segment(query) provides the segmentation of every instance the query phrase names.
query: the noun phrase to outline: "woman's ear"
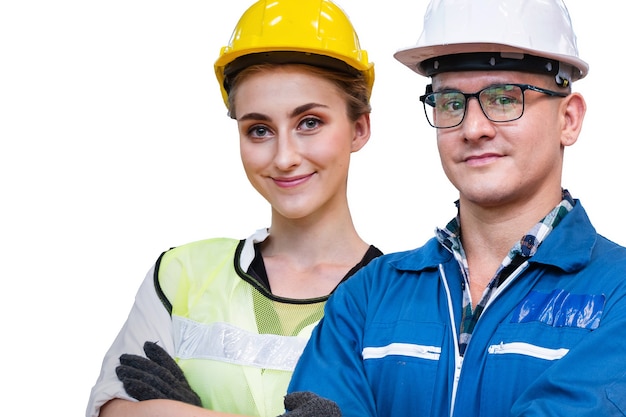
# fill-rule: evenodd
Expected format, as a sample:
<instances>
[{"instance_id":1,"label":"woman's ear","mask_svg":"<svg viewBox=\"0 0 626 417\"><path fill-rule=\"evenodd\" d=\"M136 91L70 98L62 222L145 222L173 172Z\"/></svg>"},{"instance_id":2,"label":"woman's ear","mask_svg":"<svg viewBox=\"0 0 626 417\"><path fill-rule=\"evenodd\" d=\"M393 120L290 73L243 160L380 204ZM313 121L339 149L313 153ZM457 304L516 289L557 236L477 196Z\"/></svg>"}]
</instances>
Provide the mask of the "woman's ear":
<instances>
[{"instance_id":1,"label":"woman's ear","mask_svg":"<svg viewBox=\"0 0 626 417\"><path fill-rule=\"evenodd\" d=\"M352 144L351 149L353 153L361 149L368 141L371 135L370 116L369 114L362 114L354 123L354 136L352 140Z\"/></svg>"},{"instance_id":2,"label":"woman's ear","mask_svg":"<svg viewBox=\"0 0 626 417\"><path fill-rule=\"evenodd\" d=\"M564 146L571 146L576 142L581 131L584 117L586 110L586 103L583 97L580 93L573 93L564 98L562 105L562 117L561 144Z\"/></svg>"}]
</instances>

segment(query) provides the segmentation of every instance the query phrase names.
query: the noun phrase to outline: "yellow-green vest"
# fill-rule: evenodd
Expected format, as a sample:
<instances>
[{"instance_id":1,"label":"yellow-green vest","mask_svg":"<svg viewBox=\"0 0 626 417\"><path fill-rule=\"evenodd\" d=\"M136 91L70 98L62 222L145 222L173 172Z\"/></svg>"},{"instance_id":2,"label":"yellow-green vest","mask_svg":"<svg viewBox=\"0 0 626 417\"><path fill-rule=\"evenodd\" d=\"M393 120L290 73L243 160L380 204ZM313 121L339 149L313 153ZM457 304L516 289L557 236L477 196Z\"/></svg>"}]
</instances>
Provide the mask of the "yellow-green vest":
<instances>
[{"instance_id":1,"label":"yellow-green vest","mask_svg":"<svg viewBox=\"0 0 626 417\"><path fill-rule=\"evenodd\" d=\"M171 312L176 359L192 387L202 399L203 407L212 410L252 416L274 417L284 412L283 400L293 369L314 327L322 316L326 297L312 300L289 300L276 297L267 292L256 280L245 273L253 257L252 240L242 241L231 239L209 239L174 248L164 253L159 262L155 276L157 288L165 305Z\"/></svg>"}]
</instances>

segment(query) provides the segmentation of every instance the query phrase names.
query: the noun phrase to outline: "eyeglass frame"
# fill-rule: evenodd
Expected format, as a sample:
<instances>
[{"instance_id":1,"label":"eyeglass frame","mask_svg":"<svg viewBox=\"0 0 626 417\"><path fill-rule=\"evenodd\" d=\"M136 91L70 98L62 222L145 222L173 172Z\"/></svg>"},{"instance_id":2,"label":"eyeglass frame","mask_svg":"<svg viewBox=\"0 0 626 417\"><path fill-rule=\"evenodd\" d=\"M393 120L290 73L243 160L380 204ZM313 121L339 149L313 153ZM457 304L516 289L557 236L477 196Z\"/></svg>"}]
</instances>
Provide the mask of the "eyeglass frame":
<instances>
[{"instance_id":1,"label":"eyeglass frame","mask_svg":"<svg viewBox=\"0 0 626 417\"><path fill-rule=\"evenodd\" d=\"M426 98L431 95L437 93L444 93L442 92L434 92L431 84L427 84L425 94L420 96L419 99L423 104L426 119L433 128L440 129L445 129L457 127L463 123L467 112L468 104L468 100L471 98L476 98L480 108L485 117L492 122L499 123L504 123L520 119L523 116L525 108L525 91L529 90L538 92L549 96L562 98L567 97L571 93L557 92L552 90L546 89L529 84L503 83L488 86L474 93L467 93L457 90L448 90L447 93L459 93L465 98L463 115L458 123L452 126L438 127L433 124L428 116L428 112L426 105L433 107L436 107L426 103ZM494 120L489 117L485 111L479 97L482 92L489 89L501 86L514 86L520 88L522 92L522 110L519 116L512 119L504 120Z\"/></svg>"}]
</instances>

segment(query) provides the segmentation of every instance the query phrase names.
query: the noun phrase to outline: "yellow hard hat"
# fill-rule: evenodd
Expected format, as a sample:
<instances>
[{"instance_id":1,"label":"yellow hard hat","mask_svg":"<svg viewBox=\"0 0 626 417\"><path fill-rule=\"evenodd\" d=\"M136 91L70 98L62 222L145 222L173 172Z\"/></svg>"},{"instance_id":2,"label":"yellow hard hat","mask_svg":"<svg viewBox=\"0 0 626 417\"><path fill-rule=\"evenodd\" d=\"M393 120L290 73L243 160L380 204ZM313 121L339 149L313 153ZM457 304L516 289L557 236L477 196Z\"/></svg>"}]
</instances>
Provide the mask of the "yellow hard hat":
<instances>
[{"instance_id":1,"label":"yellow hard hat","mask_svg":"<svg viewBox=\"0 0 626 417\"><path fill-rule=\"evenodd\" d=\"M358 37L351 22L341 8L329 0L259 0L244 12L234 30L227 46L222 47L220 54L214 65L215 71L221 90L224 101L228 108L228 94L227 77L250 65L266 62L281 63L301 63L362 74L371 92L374 80L374 65L368 61L368 53L361 49Z\"/></svg>"}]
</instances>

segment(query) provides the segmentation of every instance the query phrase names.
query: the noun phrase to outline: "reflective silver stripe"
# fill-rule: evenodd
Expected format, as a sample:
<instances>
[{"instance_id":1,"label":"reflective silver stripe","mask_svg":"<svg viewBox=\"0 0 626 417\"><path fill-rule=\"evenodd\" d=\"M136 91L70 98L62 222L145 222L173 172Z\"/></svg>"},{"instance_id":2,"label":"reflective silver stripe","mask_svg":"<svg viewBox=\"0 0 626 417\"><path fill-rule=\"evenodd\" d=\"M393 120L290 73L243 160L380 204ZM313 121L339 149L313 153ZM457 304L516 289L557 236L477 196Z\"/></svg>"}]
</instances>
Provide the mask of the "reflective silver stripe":
<instances>
[{"instance_id":1,"label":"reflective silver stripe","mask_svg":"<svg viewBox=\"0 0 626 417\"><path fill-rule=\"evenodd\" d=\"M406 356L434 360L439 360L441 349L440 347L401 343L394 343L381 347L367 347L363 349L362 354L364 360L371 359L379 359L387 356L394 355Z\"/></svg>"},{"instance_id":2,"label":"reflective silver stripe","mask_svg":"<svg viewBox=\"0 0 626 417\"><path fill-rule=\"evenodd\" d=\"M551 349L527 343L519 342L513 342L511 343L502 343L489 346L488 350L489 354L517 354L534 357L547 360L556 360L560 359L568 353L570 349L563 348Z\"/></svg>"},{"instance_id":3,"label":"reflective silver stripe","mask_svg":"<svg viewBox=\"0 0 626 417\"><path fill-rule=\"evenodd\" d=\"M210 359L230 363L268 369L293 371L298 360L307 342L306 338L300 337L259 334L247 331L227 323L202 324L182 317L172 316L177 356L182 359Z\"/></svg>"},{"instance_id":4,"label":"reflective silver stripe","mask_svg":"<svg viewBox=\"0 0 626 417\"><path fill-rule=\"evenodd\" d=\"M463 357L460 355L458 337L456 331L452 331L453 344L454 348L455 366L450 409L450 416L454 415L456 397L458 389L458 385L463 364ZM452 299L443 264L439 264L439 269L440 275L446 294L449 318L452 329L457 329L455 322Z\"/></svg>"}]
</instances>

